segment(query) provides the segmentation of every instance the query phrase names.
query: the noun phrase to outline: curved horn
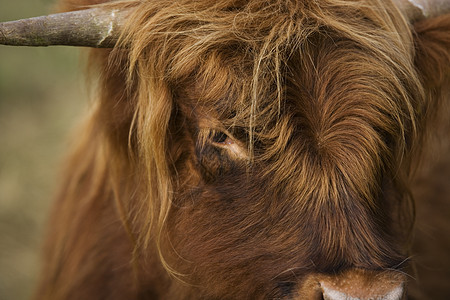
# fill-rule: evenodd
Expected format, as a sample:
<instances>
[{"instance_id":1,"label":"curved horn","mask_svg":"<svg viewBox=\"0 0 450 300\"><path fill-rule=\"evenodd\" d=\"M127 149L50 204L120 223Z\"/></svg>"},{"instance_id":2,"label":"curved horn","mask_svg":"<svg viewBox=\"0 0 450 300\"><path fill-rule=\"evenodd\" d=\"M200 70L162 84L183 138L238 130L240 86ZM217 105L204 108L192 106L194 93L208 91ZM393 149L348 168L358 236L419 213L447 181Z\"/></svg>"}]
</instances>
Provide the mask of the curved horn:
<instances>
[{"instance_id":1,"label":"curved horn","mask_svg":"<svg viewBox=\"0 0 450 300\"><path fill-rule=\"evenodd\" d=\"M109 10L102 8L92 8L89 9L32 18L8 22L0 23L0 44L16 46L42 46L59 45L82 46L100 48L109 48L113 47L117 41L124 23L126 15L126 11L115 9Z\"/></svg>"},{"instance_id":2,"label":"curved horn","mask_svg":"<svg viewBox=\"0 0 450 300\"><path fill-rule=\"evenodd\" d=\"M436 17L443 14L450 13L450 0L392 0L395 4L411 22L417 21L422 19Z\"/></svg>"}]
</instances>

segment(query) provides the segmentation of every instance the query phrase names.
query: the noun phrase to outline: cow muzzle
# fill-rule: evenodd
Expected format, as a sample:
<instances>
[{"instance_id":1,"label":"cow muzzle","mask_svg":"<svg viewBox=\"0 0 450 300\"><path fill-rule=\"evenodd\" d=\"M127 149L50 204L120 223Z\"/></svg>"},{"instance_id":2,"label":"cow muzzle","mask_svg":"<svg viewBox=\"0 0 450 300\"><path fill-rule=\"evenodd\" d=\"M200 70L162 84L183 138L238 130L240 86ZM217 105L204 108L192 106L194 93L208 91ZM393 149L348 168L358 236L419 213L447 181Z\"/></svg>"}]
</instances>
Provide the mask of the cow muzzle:
<instances>
[{"instance_id":1,"label":"cow muzzle","mask_svg":"<svg viewBox=\"0 0 450 300\"><path fill-rule=\"evenodd\" d=\"M395 271L377 271L357 269L352 269L335 275L328 275L320 274L310 275L301 286L295 299L303 299L346 300L400 300L405 299L405 293L404 289L405 281L405 275Z\"/></svg>"}]
</instances>

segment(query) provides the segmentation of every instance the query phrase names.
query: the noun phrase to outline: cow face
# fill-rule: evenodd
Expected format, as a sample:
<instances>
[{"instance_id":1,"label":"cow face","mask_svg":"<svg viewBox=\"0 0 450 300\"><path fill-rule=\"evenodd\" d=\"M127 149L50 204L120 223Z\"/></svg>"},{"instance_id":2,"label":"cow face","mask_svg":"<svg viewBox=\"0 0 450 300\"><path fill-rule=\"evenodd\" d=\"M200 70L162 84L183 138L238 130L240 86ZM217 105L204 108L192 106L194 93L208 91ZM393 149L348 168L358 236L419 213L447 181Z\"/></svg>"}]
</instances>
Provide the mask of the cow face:
<instances>
[{"instance_id":1,"label":"cow face","mask_svg":"<svg viewBox=\"0 0 450 300\"><path fill-rule=\"evenodd\" d=\"M404 295L404 269L413 214L408 182L418 150L423 145L426 121L437 116L450 63L449 20L450 2L417 0L306 1L262 1L122 0L88 10L0 24L0 43L14 45L80 45L94 47L115 47L113 51L100 51L91 57L100 67L100 100L71 159L54 213L46 253L47 262L38 296L42 298L77 299L81 298L242 299L401 299ZM65 0L67 6L104 3L108 0ZM408 23L430 18L415 24L414 41Z\"/></svg>"},{"instance_id":2,"label":"cow face","mask_svg":"<svg viewBox=\"0 0 450 300\"><path fill-rule=\"evenodd\" d=\"M145 52L152 62L158 57L167 64L150 87L164 85L171 102L167 115L169 173L173 176L173 196L160 244L165 262L179 274L197 296L219 298L265 297L274 298L342 293L349 297L368 298L376 296L398 299L402 296L403 277L400 273L407 256L406 248L412 215L407 188L410 155L419 125L422 94L413 66L411 37L406 32L406 25L392 23L393 15L387 11L373 11L367 8L330 7L329 17L317 18L312 3L292 11L303 13L293 22L294 15L265 12L263 23L255 12L255 21L238 32L225 32L218 37L202 26L204 36L175 35L165 39L165 48L159 48L154 27ZM354 20L332 23L344 12L359 15ZM166 40L175 41L177 54L170 51ZM158 102L161 96L149 94L150 100ZM257 32L250 31L256 23L260 26ZM228 8L222 12L226 17L232 10ZM196 43L197 38L211 43ZM239 25L239 15L232 14ZM149 64L148 69L157 70Z\"/></svg>"}]
</instances>

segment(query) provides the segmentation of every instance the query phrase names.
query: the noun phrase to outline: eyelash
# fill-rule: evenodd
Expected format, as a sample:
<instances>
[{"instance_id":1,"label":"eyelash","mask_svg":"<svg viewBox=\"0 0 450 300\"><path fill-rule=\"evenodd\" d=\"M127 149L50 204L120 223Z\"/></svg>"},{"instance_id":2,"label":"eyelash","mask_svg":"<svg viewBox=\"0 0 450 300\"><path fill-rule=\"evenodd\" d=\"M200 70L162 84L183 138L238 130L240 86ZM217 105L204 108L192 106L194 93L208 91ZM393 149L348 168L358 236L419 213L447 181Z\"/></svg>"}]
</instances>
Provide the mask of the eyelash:
<instances>
[{"instance_id":1,"label":"eyelash","mask_svg":"<svg viewBox=\"0 0 450 300\"><path fill-rule=\"evenodd\" d=\"M233 139L229 137L226 133L219 131L217 131L213 133L211 139L212 143L218 145L218 146L222 146L234 144L234 143Z\"/></svg>"},{"instance_id":2,"label":"eyelash","mask_svg":"<svg viewBox=\"0 0 450 300\"><path fill-rule=\"evenodd\" d=\"M209 138L211 145L216 147L217 148L225 149L229 154L238 159L247 158L247 154L245 150L241 147L239 142L224 132L223 131L219 131L213 130L215 131L210 132Z\"/></svg>"},{"instance_id":3,"label":"eyelash","mask_svg":"<svg viewBox=\"0 0 450 300\"><path fill-rule=\"evenodd\" d=\"M219 144L223 144L226 143L227 139L229 139L228 135L225 134L225 133L218 131L220 132L215 132L212 137L212 141L215 143Z\"/></svg>"}]
</instances>

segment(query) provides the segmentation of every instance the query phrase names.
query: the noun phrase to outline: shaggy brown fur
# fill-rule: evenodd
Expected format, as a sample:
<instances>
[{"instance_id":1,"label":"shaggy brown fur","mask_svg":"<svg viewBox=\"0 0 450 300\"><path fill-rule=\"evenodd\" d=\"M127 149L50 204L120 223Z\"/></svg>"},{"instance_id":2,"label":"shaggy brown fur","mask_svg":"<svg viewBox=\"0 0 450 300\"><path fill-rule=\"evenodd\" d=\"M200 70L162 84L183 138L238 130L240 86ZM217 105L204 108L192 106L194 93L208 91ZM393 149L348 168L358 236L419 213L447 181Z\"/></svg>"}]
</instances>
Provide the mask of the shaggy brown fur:
<instances>
[{"instance_id":1,"label":"shaggy brown fur","mask_svg":"<svg viewBox=\"0 0 450 300\"><path fill-rule=\"evenodd\" d=\"M309 297L323 276L338 276L356 268L359 279L372 272L384 272L383 278L400 280L397 274L405 270L410 254L414 209L410 186L427 134L438 127L437 114L443 101L442 87L448 86L450 63L450 15L416 24L414 30L389 1L374 0L348 1L331 0L309 1L252 1L129 0L106 4L130 9L130 17L122 42L130 46L113 50L96 50L91 55L100 79L98 100L67 165L61 190L53 211L38 299L271 299ZM75 0L67 2L68 9L104 1ZM440 286L438 297L449 293L449 287Z\"/></svg>"}]
</instances>

